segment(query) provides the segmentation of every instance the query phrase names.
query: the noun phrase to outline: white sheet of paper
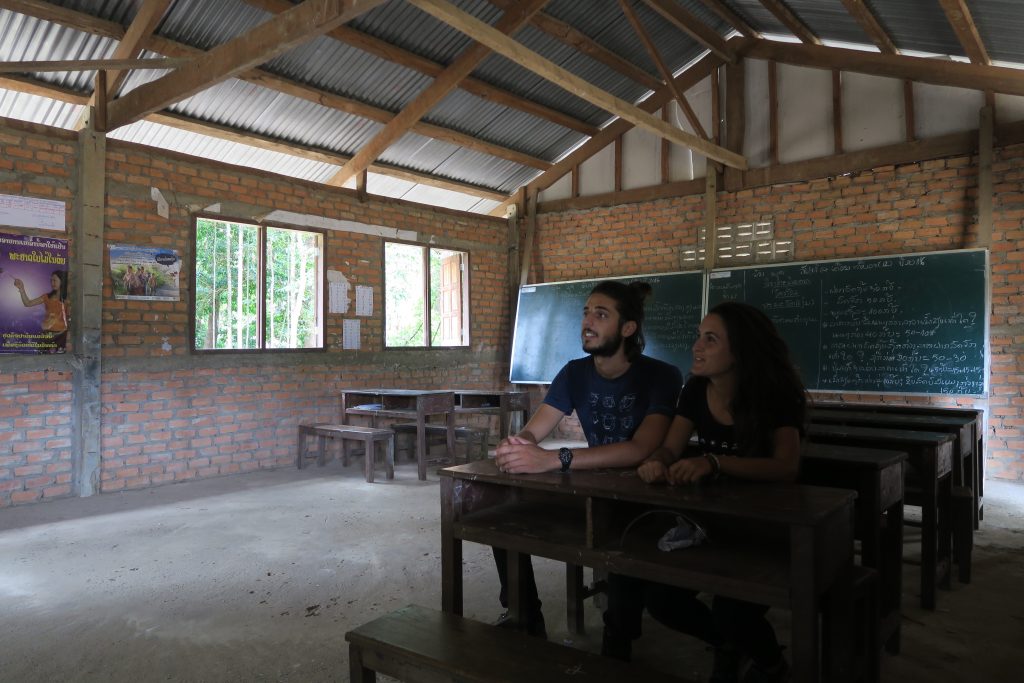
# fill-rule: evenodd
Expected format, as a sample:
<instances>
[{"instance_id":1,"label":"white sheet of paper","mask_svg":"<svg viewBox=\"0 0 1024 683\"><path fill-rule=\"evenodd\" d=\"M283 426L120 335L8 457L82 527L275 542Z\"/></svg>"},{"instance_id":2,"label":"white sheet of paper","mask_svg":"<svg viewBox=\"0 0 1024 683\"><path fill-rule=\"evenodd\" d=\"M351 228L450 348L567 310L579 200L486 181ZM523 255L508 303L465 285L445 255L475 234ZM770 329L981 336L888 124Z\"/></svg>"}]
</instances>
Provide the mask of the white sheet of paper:
<instances>
[{"instance_id":1,"label":"white sheet of paper","mask_svg":"<svg viewBox=\"0 0 1024 683\"><path fill-rule=\"evenodd\" d=\"M0 194L0 225L6 226L43 229L59 231L65 231L65 216L66 206L64 201L12 195Z\"/></svg>"},{"instance_id":2,"label":"white sheet of paper","mask_svg":"<svg viewBox=\"0 0 1024 683\"><path fill-rule=\"evenodd\" d=\"M157 187L151 187L151 197L157 204L157 211L158 215L165 219L169 218L169 205L162 193Z\"/></svg>"},{"instance_id":3,"label":"white sheet of paper","mask_svg":"<svg viewBox=\"0 0 1024 683\"><path fill-rule=\"evenodd\" d=\"M348 312L349 306L349 285L347 281L343 281L329 282L329 313L338 314L344 314Z\"/></svg>"},{"instance_id":4,"label":"white sheet of paper","mask_svg":"<svg viewBox=\"0 0 1024 683\"><path fill-rule=\"evenodd\" d=\"M371 286L357 286L355 287L356 293L356 315L361 316L371 316L373 313L373 290Z\"/></svg>"},{"instance_id":5,"label":"white sheet of paper","mask_svg":"<svg viewBox=\"0 0 1024 683\"><path fill-rule=\"evenodd\" d=\"M348 350L359 350L361 347L360 331L361 325L359 319L347 319L343 321L343 349Z\"/></svg>"}]
</instances>

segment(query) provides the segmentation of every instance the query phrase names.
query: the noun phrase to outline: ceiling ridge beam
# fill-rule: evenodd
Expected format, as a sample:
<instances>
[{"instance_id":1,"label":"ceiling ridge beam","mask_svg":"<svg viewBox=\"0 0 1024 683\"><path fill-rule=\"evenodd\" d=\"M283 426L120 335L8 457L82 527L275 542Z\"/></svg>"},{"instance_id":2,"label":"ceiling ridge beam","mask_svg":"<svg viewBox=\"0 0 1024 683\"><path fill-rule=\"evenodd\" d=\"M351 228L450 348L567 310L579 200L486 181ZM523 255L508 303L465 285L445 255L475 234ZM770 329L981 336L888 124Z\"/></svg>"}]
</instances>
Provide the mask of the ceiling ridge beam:
<instances>
[{"instance_id":1,"label":"ceiling ridge beam","mask_svg":"<svg viewBox=\"0 0 1024 683\"><path fill-rule=\"evenodd\" d=\"M257 68L235 76L239 79L333 109L385 124L392 118L393 113L350 98L306 85ZM54 21L69 28L117 40L123 39L125 28L116 22L101 20L84 13L64 9L40 0L3 0L4 4L15 6L14 10L45 21ZM447 128L420 121L412 131L425 137L437 139L526 166L543 170L549 169L552 163L540 158ZM203 53L201 49L152 34L145 44L146 50L174 57L192 58Z\"/></svg>"},{"instance_id":2,"label":"ceiling ridge beam","mask_svg":"<svg viewBox=\"0 0 1024 683\"><path fill-rule=\"evenodd\" d=\"M599 129L569 114L519 96L507 90L470 76L466 78L459 84L459 88L482 99L526 113L589 136L596 134ZM427 58L349 26L343 25L331 30L327 35L377 57L434 78L445 70L445 66ZM286 0L245 0L248 4L268 12L280 13L293 5Z\"/></svg>"},{"instance_id":3,"label":"ceiling ridge beam","mask_svg":"<svg viewBox=\"0 0 1024 683\"><path fill-rule=\"evenodd\" d=\"M108 110L108 122L111 129L126 125L144 116L197 93L213 85L257 66L381 4L387 0L305 0L301 4L200 55L192 67L180 69L137 88L110 103Z\"/></svg>"},{"instance_id":4,"label":"ceiling ridge beam","mask_svg":"<svg viewBox=\"0 0 1024 683\"><path fill-rule=\"evenodd\" d=\"M1024 95L1024 71L1006 67L965 63L934 58L903 55L889 55L836 47L789 43L760 39L742 50L745 57L772 60L798 66L854 72L904 79L940 85L1015 95Z\"/></svg>"},{"instance_id":5,"label":"ceiling ridge beam","mask_svg":"<svg viewBox=\"0 0 1024 683\"><path fill-rule=\"evenodd\" d=\"M543 58L485 23L459 10L443 0L406 0L411 4L452 25L505 57L518 63L572 93L589 101L593 104L660 136L687 147L701 154L734 168L746 168L747 162L743 156L668 124L655 116L594 86L585 80Z\"/></svg>"},{"instance_id":6,"label":"ceiling ridge beam","mask_svg":"<svg viewBox=\"0 0 1024 683\"><path fill-rule=\"evenodd\" d=\"M327 182L331 185L341 185L362 171L443 99L486 58L492 54L491 49L479 42L472 42L437 78L408 103L379 131ZM530 16L541 8L548 0L524 0L514 9L504 13L492 29L506 36L515 32L529 20Z\"/></svg>"},{"instance_id":7,"label":"ceiling ridge beam","mask_svg":"<svg viewBox=\"0 0 1024 683\"><path fill-rule=\"evenodd\" d=\"M678 29L689 35L707 49L729 63L734 63L738 57L730 49L724 39L712 29L704 24L694 15L679 5L665 0L643 0L646 5L659 14L667 21Z\"/></svg>"}]
</instances>

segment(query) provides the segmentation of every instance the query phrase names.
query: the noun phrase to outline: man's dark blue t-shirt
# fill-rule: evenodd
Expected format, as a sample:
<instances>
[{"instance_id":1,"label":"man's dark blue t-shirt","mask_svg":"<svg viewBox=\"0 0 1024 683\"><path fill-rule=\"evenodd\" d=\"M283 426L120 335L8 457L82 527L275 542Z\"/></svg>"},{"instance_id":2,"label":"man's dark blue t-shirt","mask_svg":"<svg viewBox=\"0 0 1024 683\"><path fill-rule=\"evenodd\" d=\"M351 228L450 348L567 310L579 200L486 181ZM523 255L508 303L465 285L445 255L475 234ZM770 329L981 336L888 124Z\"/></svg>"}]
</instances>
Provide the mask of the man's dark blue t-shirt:
<instances>
[{"instance_id":1,"label":"man's dark blue t-shirt","mask_svg":"<svg viewBox=\"0 0 1024 683\"><path fill-rule=\"evenodd\" d=\"M682 380L681 374L676 366L642 355L621 376L610 380L603 378L597 371L592 356L571 361L564 366L552 382L544 402L567 414L576 412L590 447L630 440L645 417L650 414L673 415Z\"/></svg>"}]
</instances>

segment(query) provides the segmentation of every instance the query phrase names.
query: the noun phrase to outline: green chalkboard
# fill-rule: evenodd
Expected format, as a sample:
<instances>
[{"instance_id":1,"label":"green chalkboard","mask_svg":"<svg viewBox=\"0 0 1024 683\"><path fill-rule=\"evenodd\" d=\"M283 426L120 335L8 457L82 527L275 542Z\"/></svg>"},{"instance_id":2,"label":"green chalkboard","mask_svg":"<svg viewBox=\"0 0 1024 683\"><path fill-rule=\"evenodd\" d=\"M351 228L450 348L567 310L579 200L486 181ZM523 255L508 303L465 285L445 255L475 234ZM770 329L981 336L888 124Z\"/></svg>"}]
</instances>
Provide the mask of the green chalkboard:
<instances>
[{"instance_id":1,"label":"green chalkboard","mask_svg":"<svg viewBox=\"0 0 1024 683\"><path fill-rule=\"evenodd\" d=\"M530 285L520 289L512 351L510 381L514 383L550 383L566 362L583 356L580 335L583 307L594 285L606 278ZM644 330L646 341L645 354L676 365L685 374L691 366L691 345L701 318L703 275L701 271L613 278L628 282L639 280L648 282L652 287L652 296L646 301Z\"/></svg>"},{"instance_id":2,"label":"green chalkboard","mask_svg":"<svg viewBox=\"0 0 1024 683\"><path fill-rule=\"evenodd\" d=\"M935 394L982 395L986 390L986 353L988 334L988 255L986 250L964 250L879 257L750 267L713 271L708 282L708 307L725 300L741 300L758 307L771 317L788 343L808 388L813 390Z\"/></svg>"}]
</instances>

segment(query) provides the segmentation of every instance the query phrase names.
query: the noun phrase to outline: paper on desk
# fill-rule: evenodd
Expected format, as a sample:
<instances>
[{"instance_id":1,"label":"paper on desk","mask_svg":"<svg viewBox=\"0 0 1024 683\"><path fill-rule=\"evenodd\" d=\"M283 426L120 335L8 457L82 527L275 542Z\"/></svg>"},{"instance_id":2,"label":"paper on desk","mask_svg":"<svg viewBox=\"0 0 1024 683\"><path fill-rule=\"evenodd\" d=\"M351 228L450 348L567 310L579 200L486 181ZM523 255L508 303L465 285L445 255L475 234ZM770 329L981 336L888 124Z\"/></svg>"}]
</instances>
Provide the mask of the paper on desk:
<instances>
[{"instance_id":1,"label":"paper on desk","mask_svg":"<svg viewBox=\"0 0 1024 683\"><path fill-rule=\"evenodd\" d=\"M356 286L356 315L361 316L371 316L373 312L373 289L369 286Z\"/></svg>"},{"instance_id":2,"label":"paper on desk","mask_svg":"<svg viewBox=\"0 0 1024 683\"><path fill-rule=\"evenodd\" d=\"M343 321L343 349L348 350L358 350L361 348L360 329L361 325L359 319L347 319Z\"/></svg>"}]
</instances>

